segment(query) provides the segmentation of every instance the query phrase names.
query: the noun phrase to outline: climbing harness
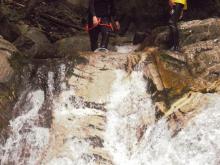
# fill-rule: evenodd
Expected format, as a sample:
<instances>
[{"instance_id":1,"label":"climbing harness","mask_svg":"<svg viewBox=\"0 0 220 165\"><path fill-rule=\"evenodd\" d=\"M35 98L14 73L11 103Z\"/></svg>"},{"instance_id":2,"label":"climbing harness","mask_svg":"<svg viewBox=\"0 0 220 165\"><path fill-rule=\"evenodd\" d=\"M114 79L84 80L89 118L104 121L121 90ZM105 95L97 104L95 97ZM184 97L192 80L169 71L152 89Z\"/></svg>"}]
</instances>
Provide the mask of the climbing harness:
<instances>
[{"instance_id":1,"label":"climbing harness","mask_svg":"<svg viewBox=\"0 0 220 165\"><path fill-rule=\"evenodd\" d=\"M113 32L114 29L111 23L107 24L105 24L101 23L101 18L98 18L98 24L91 27L89 27L88 23L85 28L86 31L88 32L92 30L98 26L104 26L112 30Z\"/></svg>"}]
</instances>

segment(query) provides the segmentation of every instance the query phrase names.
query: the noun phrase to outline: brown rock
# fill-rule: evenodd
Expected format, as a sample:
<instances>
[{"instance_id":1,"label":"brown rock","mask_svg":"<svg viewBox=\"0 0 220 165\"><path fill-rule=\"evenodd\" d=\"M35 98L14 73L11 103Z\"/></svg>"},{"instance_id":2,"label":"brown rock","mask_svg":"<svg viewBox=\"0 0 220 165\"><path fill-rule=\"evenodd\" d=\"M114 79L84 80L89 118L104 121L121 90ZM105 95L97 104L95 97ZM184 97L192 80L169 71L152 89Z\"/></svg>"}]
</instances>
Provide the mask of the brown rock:
<instances>
[{"instance_id":1,"label":"brown rock","mask_svg":"<svg viewBox=\"0 0 220 165\"><path fill-rule=\"evenodd\" d=\"M0 83L5 83L11 80L12 77L14 72L8 60L11 58L12 54L13 52L14 54L17 50L15 46L9 42L5 40L2 38L0 38Z\"/></svg>"},{"instance_id":2,"label":"brown rock","mask_svg":"<svg viewBox=\"0 0 220 165\"><path fill-rule=\"evenodd\" d=\"M17 39L14 43L17 48L23 53L29 57L40 58L45 58L54 57L55 55L55 51L53 46L47 38L39 29L35 28L30 28L29 30Z\"/></svg>"},{"instance_id":3,"label":"brown rock","mask_svg":"<svg viewBox=\"0 0 220 165\"><path fill-rule=\"evenodd\" d=\"M12 77L14 72L8 60L8 59L10 55L7 51L4 51L0 50L0 83L5 83L9 81Z\"/></svg>"}]
</instances>

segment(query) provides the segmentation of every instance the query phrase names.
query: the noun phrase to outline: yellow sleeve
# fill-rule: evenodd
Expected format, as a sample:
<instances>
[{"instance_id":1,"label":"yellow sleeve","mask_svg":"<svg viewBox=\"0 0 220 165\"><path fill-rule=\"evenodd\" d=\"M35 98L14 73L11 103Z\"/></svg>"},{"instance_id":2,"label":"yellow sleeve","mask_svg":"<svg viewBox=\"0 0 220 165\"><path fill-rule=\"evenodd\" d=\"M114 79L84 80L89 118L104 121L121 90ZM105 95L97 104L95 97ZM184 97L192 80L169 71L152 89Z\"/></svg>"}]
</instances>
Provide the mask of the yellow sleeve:
<instances>
[{"instance_id":1,"label":"yellow sleeve","mask_svg":"<svg viewBox=\"0 0 220 165\"><path fill-rule=\"evenodd\" d=\"M173 0L174 3L179 3L184 5L184 10L187 10L187 0Z\"/></svg>"}]
</instances>

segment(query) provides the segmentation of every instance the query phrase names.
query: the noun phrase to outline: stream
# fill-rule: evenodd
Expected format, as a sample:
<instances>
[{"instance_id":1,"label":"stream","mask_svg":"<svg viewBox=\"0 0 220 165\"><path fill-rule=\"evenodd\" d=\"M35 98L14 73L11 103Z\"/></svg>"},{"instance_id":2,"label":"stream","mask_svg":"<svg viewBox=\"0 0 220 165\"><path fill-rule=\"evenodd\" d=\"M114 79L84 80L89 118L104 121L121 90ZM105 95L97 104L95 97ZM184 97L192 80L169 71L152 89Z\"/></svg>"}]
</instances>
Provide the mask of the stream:
<instances>
[{"instance_id":1,"label":"stream","mask_svg":"<svg viewBox=\"0 0 220 165\"><path fill-rule=\"evenodd\" d=\"M0 165L36 165L40 164L49 165L93 165L97 164L132 165L215 165L220 164L220 94L205 94L208 101L199 107L200 111L177 135L173 137L168 127L167 119L163 118L156 122L155 109L150 94L147 93L147 82L143 77L142 69L138 68L128 76L124 70L118 69L114 70L116 77L111 86L110 92L108 94L106 103L102 105L98 103L90 107L82 97L77 96L75 87L67 85L67 67L65 63L60 63L56 71L48 71L46 74L46 88L28 87L21 95L13 110L18 115L10 121L9 132L9 137L0 144ZM126 54L126 50L133 51L132 47L119 47L118 52ZM52 119L51 124L46 123L50 115ZM143 129L141 136L139 131L140 127ZM93 136L95 139L91 140Z\"/></svg>"}]
</instances>

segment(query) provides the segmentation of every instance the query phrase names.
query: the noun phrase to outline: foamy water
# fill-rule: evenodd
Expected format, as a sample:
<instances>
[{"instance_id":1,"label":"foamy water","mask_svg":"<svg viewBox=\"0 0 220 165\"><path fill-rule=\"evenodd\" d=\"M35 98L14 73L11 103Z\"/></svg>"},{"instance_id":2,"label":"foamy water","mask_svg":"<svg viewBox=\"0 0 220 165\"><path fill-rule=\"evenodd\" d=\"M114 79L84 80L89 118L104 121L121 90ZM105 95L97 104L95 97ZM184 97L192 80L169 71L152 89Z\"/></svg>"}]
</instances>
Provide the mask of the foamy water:
<instances>
[{"instance_id":1,"label":"foamy water","mask_svg":"<svg viewBox=\"0 0 220 165\"><path fill-rule=\"evenodd\" d=\"M156 123L153 122L154 116L154 110L152 106L151 101L147 96L142 97L143 101L138 103L137 99L144 95L145 88L145 84L140 75L140 73L134 73L131 77L131 81L128 83L121 77L122 73L118 73L118 78L114 84L112 90L111 101L108 107L108 112L107 116L108 118L105 142L105 146L111 154L115 165L122 165L126 164L131 165L162 165L166 164L173 165L183 165L187 164L192 165L218 165L220 162L220 117L220 95L216 94L206 94L209 99L208 104L203 107L202 112L195 117L176 137L172 138L165 119L163 119ZM145 113L145 117L149 118L149 124L142 140L138 144L135 134L140 121L141 113ZM125 113L130 110L134 114Z\"/></svg>"},{"instance_id":2,"label":"foamy water","mask_svg":"<svg viewBox=\"0 0 220 165\"><path fill-rule=\"evenodd\" d=\"M129 164L133 165L138 163L131 157L138 149L138 143L137 130L143 123L148 124L153 124L155 119L155 115L154 108L151 101L150 96L146 94L146 83L143 78L143 74L140 72L133 72L129 78L127 78L127 74L123 71L117 71L117 78L113 85L112 89L112 93L110 97L109 103L107 106L108 111L107 116L107 127L105 135L105 146L113 157L114 164Z\"/></svg>"},{"instance_id":3,"label":"foamy water","mask_svg":"<svg viewBox=\"0 0 220 165\"><path fill-rule=\"evenodd\" d=\"M116 46L116 51L119 53L128 54L133 52L140 46L138 45L126 45L122 46Z\"/></svg>"},{"instance_id":4,"label":"foamy water","mask_svg":"<svg viewBox=\"0 0 220 165\"><path fill-rule=\"evenodd\" d=\"M39 119L39 115L38 113L42 106L44 102L44 92L40 90L36 90L28 93L28 95L22 96L20 100L16 106L22 107L23 109L22 113L15 119L10 121L10 136L4 145L1 149L3 154L0 155L1 165L15 164L19 165L28 164L36 164L41 159L39 156L45 148L48 143L49 137L49 129L38 127L37 123ZM25 98L25 103L21 106L21 101L24 101Z\"/></svg>"},{"instance_id":5,"label":"foamy water","mask_svg":"<svg viewBox=\"0 0 220 165\"><path fill-rule=\"evenodd\" d=\"M129 77L124 71L120 70L115 71L117 77L112 86L107 105L105 106L107 112L89 108L85 106L82 98L77 97L73 88L67 88L65 81L66 66L61 65L59 71L61 92L56 96L53 95L54 91L54 73L48 72L48 93L53 102L52 109L54 119L53 124L51 129L39 127L37 123L39 119L39 111L42 107L45 101L45 92L41 90L30 91L27 95L23 93L15 108L21 106L23 109L22 113L15 119L10 122L11 133L5 144L0 149L0 156L1 164L5 165L10 164L32 164L63 165L92 165L97 164L94 156L91 151L91 145L89 141L84 138L89 130L81 131L85 129L92 116L102 116L106 118L103 128L104 149L109 155L114 165L162 165L166 164L171 165L220 165L220 95L216 94L206 94L208 99L207 103L201 107L201 113L197 114L181 132L176 136L172 138L165 118L155 123L155 113L153 104L151 98L146 92L147 83L143 78L142 72L135 71ZM138 131L142 125L147 126L141 139ZM21 100L26 100L23 105Z\"/></svg>"}]
</instances>

